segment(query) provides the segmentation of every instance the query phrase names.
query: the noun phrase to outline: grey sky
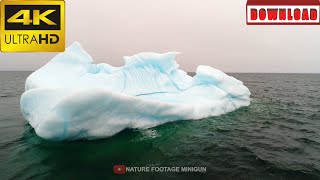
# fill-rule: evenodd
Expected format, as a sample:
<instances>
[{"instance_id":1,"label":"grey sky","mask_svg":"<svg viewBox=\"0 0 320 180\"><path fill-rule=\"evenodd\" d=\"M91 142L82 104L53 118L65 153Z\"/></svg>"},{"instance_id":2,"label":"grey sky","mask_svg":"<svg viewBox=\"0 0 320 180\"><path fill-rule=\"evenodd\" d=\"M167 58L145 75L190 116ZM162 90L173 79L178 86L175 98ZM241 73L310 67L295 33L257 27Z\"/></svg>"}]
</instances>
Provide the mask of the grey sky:
<instances>
[{"instance_id":1,"label":"grey sky","mask_svg":"<svg viewBox=\"0 0 320 180\"><path fill-rule=\"evenodd\" d=\"M169 51L177 51L182 53L176 58L181 68L188 71L195 71L198 65L208 65L227 72L294 72L301 73L305 72L320 73L320 26L247 26L245 20L246 0L233 1L209 0L137 0L133 1L127 0L66 0L66 10L67 46L78 40L94 59L95 63L106 63L116 66L120 66L124 64L122 56L129 55L145 51L151 51L161 53ZM43 65L58 53L0 53L0 70L35 70Z\"/></svg>"}]
</instances>

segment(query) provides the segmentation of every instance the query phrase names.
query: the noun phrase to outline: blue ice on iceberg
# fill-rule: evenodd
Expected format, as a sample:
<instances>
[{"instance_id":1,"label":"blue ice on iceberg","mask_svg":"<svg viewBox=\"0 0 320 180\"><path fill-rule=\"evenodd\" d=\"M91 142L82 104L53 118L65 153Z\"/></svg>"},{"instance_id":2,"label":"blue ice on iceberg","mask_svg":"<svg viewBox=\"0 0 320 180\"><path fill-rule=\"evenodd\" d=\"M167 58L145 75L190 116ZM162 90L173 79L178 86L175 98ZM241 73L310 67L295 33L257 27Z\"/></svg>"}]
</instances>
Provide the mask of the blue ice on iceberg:
<instances>
[{"instance_id":1,"label":"blue ice on iceberg","mask_svg":"<svg viewBox=\"0 0 320 180\"><path fill-rule=\"evenodd\" d=\"M206 66L199 66L194 77L179 69L175 60L176 52L171 52L163 54L151 53L141 53L131 56L124 57L125 65L121 67L114 67L107 64L93 64L92 58L84 51L79 43L73 43L64 53L60 53L44 66L30 75L27 79L25 85L25 91L21 97L20 104L22 113L39 136L45 139L59 140L93 139L109 137L127 128L150 128L167 122L179 120L194 120L224 114L250 104L250 91L244 86L242 82L216 69Z\"/></svg>"}]
</instances>

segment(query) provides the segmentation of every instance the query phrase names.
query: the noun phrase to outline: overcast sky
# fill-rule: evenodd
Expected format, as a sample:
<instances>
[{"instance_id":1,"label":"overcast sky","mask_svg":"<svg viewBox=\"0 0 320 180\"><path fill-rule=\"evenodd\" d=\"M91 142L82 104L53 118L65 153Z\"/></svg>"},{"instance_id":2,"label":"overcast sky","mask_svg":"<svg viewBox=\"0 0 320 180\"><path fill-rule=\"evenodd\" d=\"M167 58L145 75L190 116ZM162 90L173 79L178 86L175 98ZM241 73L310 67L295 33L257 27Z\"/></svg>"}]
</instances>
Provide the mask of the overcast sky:
<instances>
[{"instance_id":1,"label":"overcast sky","mask_svg":"<svg viewBox=\"0 0 320 180\"><path fill-rule=\"evenodd\" d=\"M198 65L208 65L227 72L273 72L320 73L320 26L247 26L245 18L246 10L246 0L233 1L213 0L106 0L66 0L66 26L67 46L75 41L79 41L92 57L96 63L106 63L116 66L122 66L124 62L122 57L145 51L163 53L169 51L177 51L182 53L176 58L181 68L188 71L195 71ZM0 70L35 70L41 67L57 53L0 53Z\"/></svg>"}]
</instances>

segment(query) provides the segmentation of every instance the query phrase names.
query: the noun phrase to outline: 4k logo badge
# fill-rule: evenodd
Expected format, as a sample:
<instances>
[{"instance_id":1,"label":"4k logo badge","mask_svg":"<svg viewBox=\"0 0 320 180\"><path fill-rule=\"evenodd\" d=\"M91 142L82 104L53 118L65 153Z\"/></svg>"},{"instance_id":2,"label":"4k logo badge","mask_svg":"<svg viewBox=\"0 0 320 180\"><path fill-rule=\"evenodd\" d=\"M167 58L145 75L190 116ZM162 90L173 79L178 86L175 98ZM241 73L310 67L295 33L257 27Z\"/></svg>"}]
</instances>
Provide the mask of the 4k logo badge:
<instances>
[{"instance_id":1,"label":"4k logo badge","mask_svg":"<svg viewBox=\"0 0 320 180\"><path fill-rule=\"evenodd\" d=\"M29 0L25 1L13 1L3 0L1 3L1 22L0 26L1 34L1 51L6 52L61 52L65 50L65 2L61 0L51 1L52 0L44 1L33 1Z\"/></svg>"}]
</instances>

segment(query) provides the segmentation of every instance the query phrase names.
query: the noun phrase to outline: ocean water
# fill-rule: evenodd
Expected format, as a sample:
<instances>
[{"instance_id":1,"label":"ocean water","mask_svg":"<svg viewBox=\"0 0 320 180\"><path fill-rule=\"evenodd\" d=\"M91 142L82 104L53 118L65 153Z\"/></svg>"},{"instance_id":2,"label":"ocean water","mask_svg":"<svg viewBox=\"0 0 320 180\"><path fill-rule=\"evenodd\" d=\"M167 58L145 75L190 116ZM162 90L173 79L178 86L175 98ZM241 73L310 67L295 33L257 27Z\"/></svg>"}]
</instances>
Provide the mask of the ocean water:
<instances>
[{"instance_id":1,"label":"ocean water","mask_svg":"<svg viewBox=\"0 0 320 180\"><path fill-rule=\"evenodd\" d=\"M243 81L252 93L252 104L248 107L242 108L226 115L195 121L182 121L170 123L146 130L126 130L110 138L92 141L56 142L47 141L39 138L31 127L21 115L19 105L19 99L24 90L24 84L26 77L32 72L0 72L0 179L142 179L282 179L320 179L320 74L230 74ZM206 167L206 173L128 173L121 175L114 174L113 165L122 164L129 166L155 166Z\"/></svg>"}]
</instances>

